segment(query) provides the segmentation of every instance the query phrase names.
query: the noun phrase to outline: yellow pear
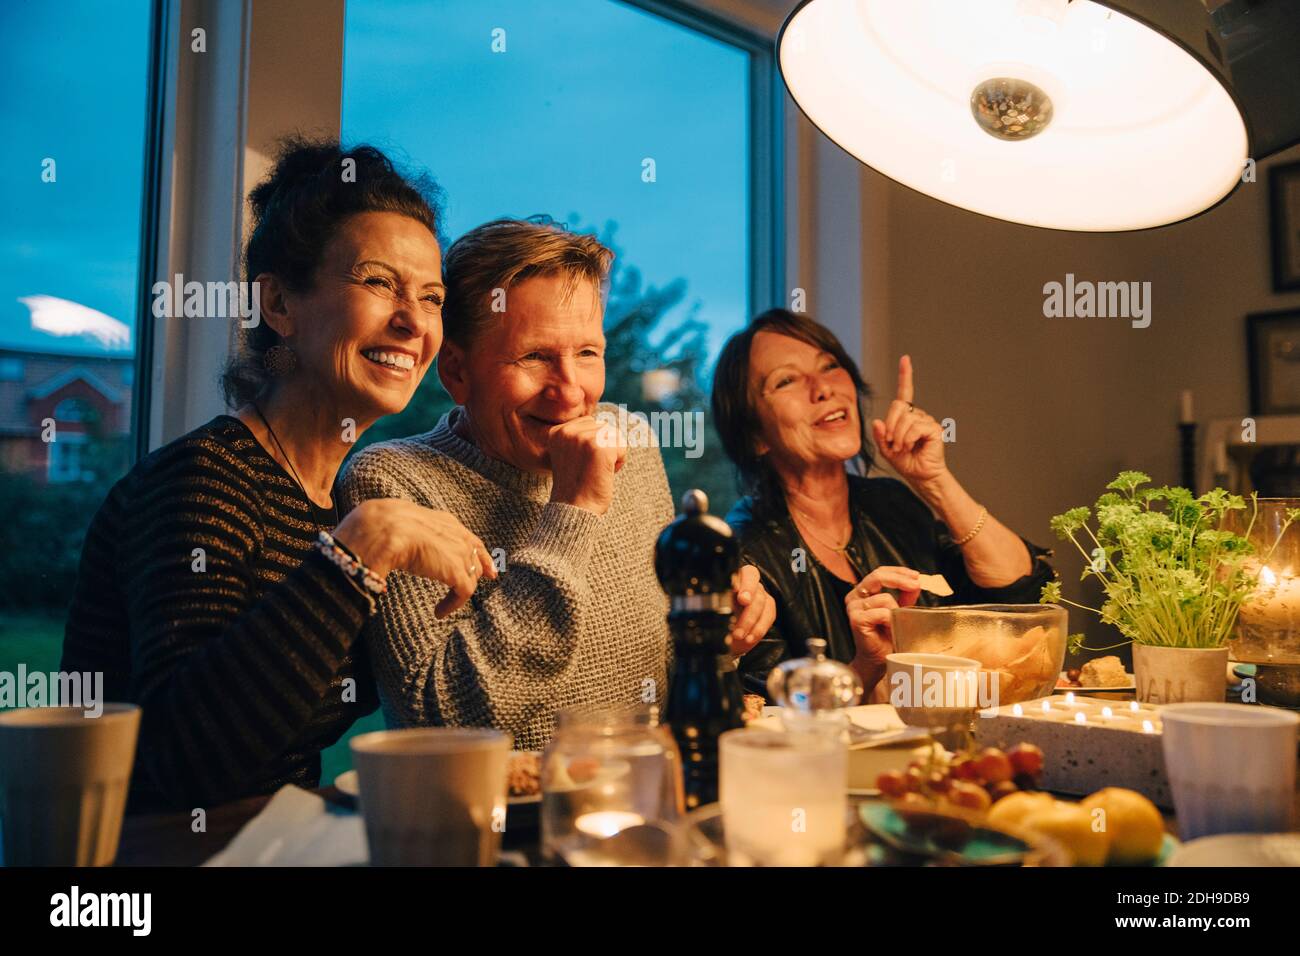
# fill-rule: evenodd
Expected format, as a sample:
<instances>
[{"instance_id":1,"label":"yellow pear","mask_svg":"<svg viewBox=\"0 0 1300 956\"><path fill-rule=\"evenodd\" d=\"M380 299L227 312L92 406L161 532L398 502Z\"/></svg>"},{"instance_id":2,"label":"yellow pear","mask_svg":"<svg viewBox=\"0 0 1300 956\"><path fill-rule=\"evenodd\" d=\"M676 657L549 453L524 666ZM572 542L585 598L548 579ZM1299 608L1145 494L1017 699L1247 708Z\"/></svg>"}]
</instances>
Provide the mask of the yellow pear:
<instances>
[{"instance_id":1,"label":"yellow pear","mask_svg":"<svg viewBox=\"0 0 1300 956\"><path fill-rule=\"evenodd\" d=\"M1025 828L1058 840L1074 856L1075 864L1081 866L1101 866L1106 862L1109 846L1109 835L1104 829L1094 828L1094 816L1081 805L1054 800L1051 805L1032 809L1021 821Z\"/></svg>"},{"instance_id":2,"label":"yellow pear","mask_svg":"<svg viewBox=\"0 0 1300 956\"><path fill-rule=\"evenodd\" d=\"M1159 811L1151 801L1141 794L1125 788L1107 787L1082 800L1081 805L1091 812L1098 809L1105 811L1101 821L1110 838L1109 863L1122 865L1146 864L1155 860L1160 852L1165 831L1163 819Z\"/></svg>"},{"instance_id":3,"label":"yellow pear","mask_svg":"<svg viewBox=\"0 0 1300 956\"><path fill-rule=\"evenodd\" d=\"M988 812L988 819L991 825L1015 828L1022 826L1025 816L1037 809L1047 808L1056 802L1050 794L1038 791L1019 791L1010 794L997 801Z\"/></svg>"}]
</instances>

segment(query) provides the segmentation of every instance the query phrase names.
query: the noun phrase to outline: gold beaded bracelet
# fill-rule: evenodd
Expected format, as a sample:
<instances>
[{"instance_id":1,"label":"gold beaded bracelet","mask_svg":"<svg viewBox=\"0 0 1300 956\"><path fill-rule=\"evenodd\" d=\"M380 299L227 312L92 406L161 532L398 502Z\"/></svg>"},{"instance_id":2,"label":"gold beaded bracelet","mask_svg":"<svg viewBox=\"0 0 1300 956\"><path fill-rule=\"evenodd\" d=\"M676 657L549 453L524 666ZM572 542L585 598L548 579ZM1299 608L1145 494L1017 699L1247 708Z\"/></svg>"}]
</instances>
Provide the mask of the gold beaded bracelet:
<instances>
[{"instance_id":1,"label":"gold beaded bracelet","mask_svg":"<svg viewBox=\"0 0 1300 956\"><path fill-rule=\"evenodd\" d=\"M963 546L971 540L982 530L988 515L988 509L984 507L976 524L970 532L953 543L958 546Z\"/></svg>"}]
</instances>

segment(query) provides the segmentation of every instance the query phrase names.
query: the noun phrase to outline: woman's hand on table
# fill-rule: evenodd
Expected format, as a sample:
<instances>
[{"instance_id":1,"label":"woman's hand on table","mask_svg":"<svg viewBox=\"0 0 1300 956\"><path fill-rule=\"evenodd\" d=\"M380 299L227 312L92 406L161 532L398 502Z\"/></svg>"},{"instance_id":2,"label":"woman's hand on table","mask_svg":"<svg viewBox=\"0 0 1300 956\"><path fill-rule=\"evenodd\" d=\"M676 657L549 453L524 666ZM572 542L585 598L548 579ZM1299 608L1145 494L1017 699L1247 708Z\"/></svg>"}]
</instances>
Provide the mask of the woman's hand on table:
<instances>
[{"instance_id":1,"label":"woman's hand on table","mask_svg":"<svg viewBox=\"0 0 1300 956\"><path fill-rule=\"evenodd\" d=\"M742 609L736 618L729 639L731 653L740 656L752 649L767 633L775 621L776 613L775 601L762 585L759 570L753 565L746 564L734 576L733 591L737 605Z\"/></svg>"},{"instance_id":2,"label":"woman's hand on table","mask_svg":"<svg viewBox=\"0 0 1300 956\"><path fill-rule=\"evenodd\" d=\"M874 441L881 454L902 478L912 483L932 482L947 472L944 448L942 425L930 415L913 405L914 390L913 371L909 355L900 358L896 398L891 403L884 419L874 419L871 424Z\"/></svg>"},{"instance_id":3,"label":"woman's hand on table","mask_svg":"<svg viewBox=\"0 0 1300 956\"><path fill-rule=\"evenodd\" d=\"M365 565L381 577L386 577L390 570L401 570L444 583L450 590L434 611L438 618L446 617L466 604L483 576L495 579L498 575L487 546L450 512L430 509L402 499L372 499L363 502L347 515L334 532L335 538L352 550Z\"/></svg>"}]
</instances>

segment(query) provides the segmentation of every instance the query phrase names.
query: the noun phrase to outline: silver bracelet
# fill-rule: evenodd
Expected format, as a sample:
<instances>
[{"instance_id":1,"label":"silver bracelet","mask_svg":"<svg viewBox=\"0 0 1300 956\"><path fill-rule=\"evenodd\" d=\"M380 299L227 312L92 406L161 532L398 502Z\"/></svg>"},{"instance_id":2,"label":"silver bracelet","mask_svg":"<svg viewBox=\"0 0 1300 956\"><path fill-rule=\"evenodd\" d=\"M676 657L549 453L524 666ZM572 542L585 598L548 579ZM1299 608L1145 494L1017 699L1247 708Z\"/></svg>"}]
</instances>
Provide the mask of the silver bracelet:
<instances>
[{"instance_id":1,"label":"silver bracelet","mask_svg":"<svg viewBox=\"0 0 1300 956\"><path fill-rule=\"evenodd\" d=\"M371 614L375 613L375 596L384 594L387 590L386 581L362 563L327 531L322 530L319 534L316 544L317 549L346 575L347 579L368 599Z\"/></svg>"}]
</instances>

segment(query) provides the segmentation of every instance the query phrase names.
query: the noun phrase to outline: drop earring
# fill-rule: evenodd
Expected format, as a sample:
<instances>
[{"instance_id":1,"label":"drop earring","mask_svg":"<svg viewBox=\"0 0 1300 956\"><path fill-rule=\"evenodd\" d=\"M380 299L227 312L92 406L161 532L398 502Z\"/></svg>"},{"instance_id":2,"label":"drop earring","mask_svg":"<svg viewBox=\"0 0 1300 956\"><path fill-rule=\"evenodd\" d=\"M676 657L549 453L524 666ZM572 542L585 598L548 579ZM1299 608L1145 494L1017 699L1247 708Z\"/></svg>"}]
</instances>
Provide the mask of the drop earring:
<instances>
[{"instance_id":1,"label":"drop earring","mask_svg":"<svg viewBox=\"0 0 1300 956\"><path fill-rule=\"evenodd\" d=\"M267 372L274 377L282 377L287 375L295 369L297 364L296 352L288 346L283 344L276 344L265 351L263 358L263 365Z\"/></svg>"}]
</instances>

